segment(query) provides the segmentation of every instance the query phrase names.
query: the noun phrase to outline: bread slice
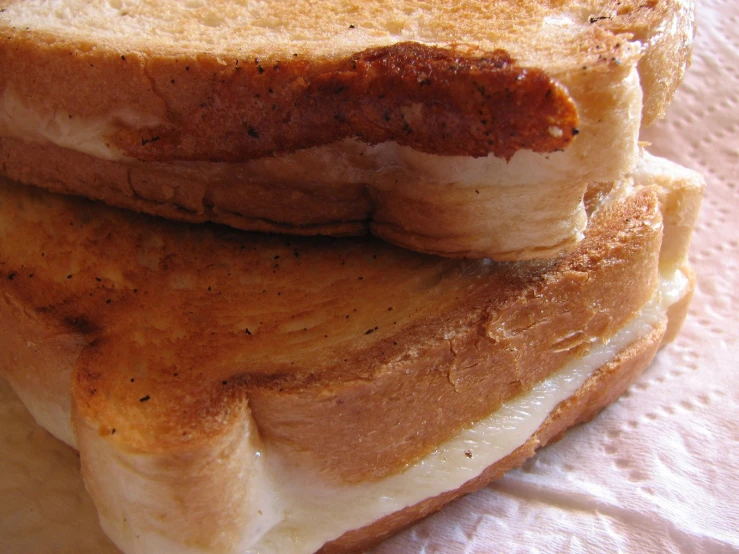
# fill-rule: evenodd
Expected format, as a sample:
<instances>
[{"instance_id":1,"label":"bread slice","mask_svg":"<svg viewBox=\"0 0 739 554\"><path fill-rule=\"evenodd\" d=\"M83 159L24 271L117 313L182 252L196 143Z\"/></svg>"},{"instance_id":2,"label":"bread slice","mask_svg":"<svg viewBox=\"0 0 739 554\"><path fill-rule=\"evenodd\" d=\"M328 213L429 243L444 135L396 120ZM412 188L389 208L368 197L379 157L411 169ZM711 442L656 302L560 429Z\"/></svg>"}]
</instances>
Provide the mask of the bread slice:
<instances>
[{"instance_id":1,"label":"bread slice","mask_svg":"<svg viewBox=\"0 0 739 554\"><path fill-rule=\"evenodd\" d=\"M647 364L665 336L673 336L686 311L695 280L684 256L704 185L699 175L645 155L633 176L593 190L587 201L593 216L584 240L572 254L552 262L456 261L412 253L369 239L307 239L252 235L219 227L193 227L123 212L5 182L0 187L0 307L0 370L41 425L80 450L83 475L106 532L124 552L278 552L347 551L376 541L455 497L478 488L531 455L534 449L613 401ZM500 429L487 437L484 428Z\"/></svg>"},{"instance_id":2,"label":"bread slice","mask_svg":"<svg viewBox=\"0 0 739 554\"><path fill-rule=\"evenodd\" d=\"M5 176L59 192L79 194L125 208L192 222L216 221L243 229L298 234L358 235L368 232L408 248L453 257L489 257L500 260L545 258L575 247L587 223L581 197L589 183L614 181L634 169L639 128L663 113L688 64L693 30L693 6L689 0L550 2L508 0L491 5L478 2L330 2L265 2L246 6L238 2L60 2L51 8L39 0L5 0L0 26L0 169Z\"/></svg>"}]
</instances>

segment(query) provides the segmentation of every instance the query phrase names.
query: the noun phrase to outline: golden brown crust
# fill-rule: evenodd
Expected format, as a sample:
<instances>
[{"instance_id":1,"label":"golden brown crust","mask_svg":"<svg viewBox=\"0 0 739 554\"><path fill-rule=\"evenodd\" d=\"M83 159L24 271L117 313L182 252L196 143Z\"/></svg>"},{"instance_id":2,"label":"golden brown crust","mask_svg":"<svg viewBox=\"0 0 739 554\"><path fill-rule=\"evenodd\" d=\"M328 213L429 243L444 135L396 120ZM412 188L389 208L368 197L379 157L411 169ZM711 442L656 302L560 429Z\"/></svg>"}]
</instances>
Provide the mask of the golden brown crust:
<instances>
[{"instance_id":1,"label":"golden brown crust","mask_svg":"<svg viewBox=\"0 0 739 554\"><path fill-rule=\"evenodd\" d=\"M294 57L233 59L225 63L220 59L150 59L139 54L82 49L79 44L48 43L40 36L10 29L0 45L0 63L9 70L0 77L0 91L10 88L44 109L66 110L70 118L110 116L126 108L160 119L163 123L131 126L117 120L114 132L105 138L123 154L140 160L238 162L356 138L369 144L393 141L430 154L510 157L521 148L548 153L566 148L578 132L577 110L565 87L538 68L518 66L506 52L432 47L410 42L363 50L344 58L309 60ZM81 98L43 98L47 86L51 95L72 70L81 72L71 91ZM96 95L105 90L105 99L86 99L85 85Z\"/></svg>"},{"instance_id":2,"label":"golden brown crust","mask_svg":"<svg viewBox=\"0 0 739 554\"><path fill-rule=\"evenodd\" d=\"M124 107L159 118L162 125L119 125L117 136L124 150L145 160L243 160L331 142L351 135L373 143L392 139L426 152L480 156L491 152L507 158L523 147L547 153L565 147L572 139L583 97L573 102L568 92L587 70L617 74L619 64L634 64L635 53L625 47L628 40L640 40L647 46L639 68L645 91L645 123L664 112L687 66L692 42L692 1L615 2L595 1L581 11L593 10L584 21L579 10L568 11L567 5L513 2L499 5L491 15L474 3L456 8L467 18L442 5L418 5L414 1L394 8L406 14L428 11L429 32L399 42L397 33L371 34L362 39L337 39L333 45L301 38L274 42L270 52L258 36L233 34L230 40L195 48L181 37L148 37L148 49L138 36L113 39L97 30L62 24L52 32L49 20L16 26L23 3L16 1L0 18L0 64L7 70L0 74L0 91L10 87L47 110L66 110L72 118L110 116ZM325 25L326 13L297 3L289 8L305 27ZM371 11L384 9L381 1L350 10L360 20L377 16ZM548 17L570 19L555 35L556 44L549 44ZM135 9L127 17L156 18L156 4L154 14ZM403 118L406 110L420 103L421 109L410 121ZM181 18L198 20L195 9ZM560 129L562 135L550 135L550 126ZM225 1L220 9L234 9ZM422 43L452 45L442 48ZM327 30L314 28L319 36Z\"/></svg>"},{"instance_id":3,"label":"golden brown crust","mask_svg":"<svg viewBox=\"0 0 739 554\"><path fill-rule=\"evenodd\" d=\"M490 414L505 399L527 389L557 367L586 351L591 337L609 337L653 295L657 283L661 217L655 194L648 189L596 216L583 244L571 255L549 264L497 264L446 260L408 253L374 241L305 241L253 236L210 227L195 233L190 228L14 187L3 187L2 223L7 242L2 254L3 290L43 326L61 329L84 321L77 331L89 344L74 363L73 397L81 416L105 429L118 431L108 439L125 449L168 453L206 443L228 426L230 389L246 390L255 421L265 439L304 452L329 473L347 481L382 476L419 457L464 423ZM388 429L380 441L356 442L378 428ZM71 223L63 235L53 230L59 220ZM332 433L326 433L326 421L343 421ZM442 418L436 409L440 397L447 406ZM479 387L490 389L490 398L480 398ZM490 372L492 365L514 371ZM36 225L38 219L49 220L49 227ZM286 413L296 419L284 426Z\"/></svg>"},{"instance_id":4,"label":"golden brown crust","mask_svg":"<svg viewBox=\"0 0 739 554\"><path fill-rule=\"evenodd\" d=\"M184 114L175 127L165 125L147 129L144 137L139 129L119 130L115 142L126 155L148 161L197 160L236 162L328 144L347 138L356 138L370 145L390 141L430 154L480 157L491 154L508 159L521 148L545 153L566 148L578 131L577 110L565 89L539 69L518 67L505 51L463 53L456 50L408 42L360 51L347 58L323 63L300 60L236 60L232 66L221 71L212 88L212 97L203 101L192 113ZM549 130L554 127L561 131L555 135Z\"/></svg>"}]
</instances>

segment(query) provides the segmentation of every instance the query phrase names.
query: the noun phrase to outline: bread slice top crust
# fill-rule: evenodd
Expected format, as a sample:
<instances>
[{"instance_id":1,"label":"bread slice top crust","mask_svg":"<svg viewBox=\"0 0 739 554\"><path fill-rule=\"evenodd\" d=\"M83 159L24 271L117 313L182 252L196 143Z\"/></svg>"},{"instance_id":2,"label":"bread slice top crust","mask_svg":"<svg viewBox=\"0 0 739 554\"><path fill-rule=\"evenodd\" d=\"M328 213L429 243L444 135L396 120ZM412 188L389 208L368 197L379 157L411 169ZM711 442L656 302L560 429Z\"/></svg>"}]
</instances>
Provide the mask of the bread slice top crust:
<instances>
[{"instance_id":1,"label":"bread slice top crust","mask_svg":"<svg viewBox=\"0 0 739 554\"><path fill-rule=\"evenodd\" d=\"M579 83L600 82L592 87L605 88L626 78L642 56L642 40L646 57L657 57L663 62L642 64L651 74L645 94L648 118L661 113L682 77L692 39L692 3L682 0L665 0L644 5L637 2L441 2L278 2L247 4L236 2L179 3L143 2L65 2L52 6L40 1L18 0L4 3L0 17L0 60L7 71L0 73L0 86L45 110L66 112L74 118L114 117L118 129L108 138L124 155L149 160L241 161L356 137L371 144L390 140L433 154L510 157L521 148L547 153L565 148L578 132L576 111L588 108Z\"/></svg>"}]
</instances>

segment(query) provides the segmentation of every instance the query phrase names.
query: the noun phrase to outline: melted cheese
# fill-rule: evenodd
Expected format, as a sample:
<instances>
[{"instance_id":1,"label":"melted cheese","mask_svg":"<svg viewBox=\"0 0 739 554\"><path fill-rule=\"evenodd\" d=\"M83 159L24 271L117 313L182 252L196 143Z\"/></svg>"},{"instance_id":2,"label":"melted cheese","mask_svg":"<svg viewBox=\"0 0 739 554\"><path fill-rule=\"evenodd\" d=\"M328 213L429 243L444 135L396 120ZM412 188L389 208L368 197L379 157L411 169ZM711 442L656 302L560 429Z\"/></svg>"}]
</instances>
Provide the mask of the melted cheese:
<instances>
[{"instance_id":1,"label":"melted cheese","mask_svg":"<svg viewBox=\"0 0 739 554\"><path fill-rule=\"evenodd\" d=\"M135 128L156 126L162 122L152 115L139 113L127 108L121 108L106 118L93 118L85 119L77 118L62 109L45 113L35 110L26 104L18 94L8 87L0 97L0 136L7 136L24 140L29 142L50 143L106 160L122 160L127 158L110 146L105 139L121 126Z\"/></svg>"},{"instance_id":2,"label":"melted cheese","mask_svg":"<svg viewBox=\"0 0 739 554\"><path fill-rule=\"evenodd\" d=\"M313 552L325 543L337 538L347 531L365 526L387 515L447 491L457 489L518 448L534 433L558 404L572 396L598 368L613 360L627 347L653 330L666 316L666 309L685 295L689 279L677 270L674 275L662 278L659 292L633 319L605 343L595 343L587 355L571 362L538 384L530 391L510 400L490 416L469 426L425 457L401 473L376 481L353 485L335 486L311 470L298 466L270 451L257 453L267 470L264 475L271 475L275 493L264 499L264 505L275 505L271 519L280 521L260 537L252 537L244 547L246 553L269 553L292 554Z\"/></svg>"}]
</instances>

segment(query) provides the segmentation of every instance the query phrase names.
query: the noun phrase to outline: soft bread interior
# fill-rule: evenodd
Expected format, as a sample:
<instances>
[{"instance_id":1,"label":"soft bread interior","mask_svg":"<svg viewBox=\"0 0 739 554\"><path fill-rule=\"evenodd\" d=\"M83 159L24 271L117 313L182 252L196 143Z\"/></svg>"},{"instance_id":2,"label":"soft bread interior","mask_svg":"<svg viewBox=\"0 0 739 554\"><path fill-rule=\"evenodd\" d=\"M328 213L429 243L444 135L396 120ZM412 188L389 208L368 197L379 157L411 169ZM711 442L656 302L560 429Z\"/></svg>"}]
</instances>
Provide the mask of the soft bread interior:
<instances>
[{"instance_id":1,"label":"soft bread interior","mask_svg":"<svg viewBox=\"0 0 739 554\"><path fill-rule=\"evenodd\" d=\"M677 317L684 312L693 277L683 264L675 266L684 283L659 296L660 268L677 262L686 248L673 248L671 258L660 260L663 233L672 234L694 221L697 201L675 201L663 208L658 198L700 199L701 180L647 157L640 167L653 178L624 180L603 192L582 247L570 260L551 265L456 262L424 257L370 242L300 243L252 238L211 228L196 230L137 217L5 184L1 198L4 269L2 319L20 323L3 330L3 373L41 423L67 439L77 436L84 474L107 532L128 552L157 548L242 550L269 538L269 528L286 524L286 536L306 536L300 526L290 527L291 504L270 484L288 478L273 473L277 459L313 475L308 481L325 491L345 491L402 479L402 468L421 463L444 441L453 440L470 420L479 421L538 385L550 374L597 352L599 343L610 344L655 301L663 311L650 325L656 332L640 331L633 336L649 335L641 352L652 352L660 342L670 302ZM347 535L367 541L438 505L421 497L385 506L385 510L313 536L310 549L379 518L385 527L368 535ZM520 311L555 292L573 300L555 335L557 349L536 342L536 314ZM527 343L542 356L528 361L523 358L492 373L511 384L499 400L479 395L496 357ZM586 316L596 327L577 324L578 301L589 304L587 281L601 281L620 293L616 308ZM593 409L571 413L570 424L613 400L617 391L592 388L586 375L584 402ZM504 304L482 304L484 319L435 320L436 312L477 313L476 287L489 302L500 282ZM234 288L234 277L241 292L255 286L258 294L234 311L218 298ZM464 409L404 393L406 381L413 391L463 398ZM484 483L472 472L442 494L440 503L465 483ZM346 457L336 457L342 438L354 434ZM49 409L48 397L71 398L69 402ZM661 226L662 212L681 224ZM270 334L280 334L275 350L265 341ZM487 339L469 342L481 325ZM331 344L342 352L337 365L332 361ZM280 264L290 264L288 279L279 276ZM388 387L388 393L378 397L372 383ZM429 430L414 420L419 415L434 426ZM209 312L193 301L199 296L206 299ZM448 408L440 420L435 414L437 405ZM282 309L279 322L265 315ZM74 417L59 419L69 405ZM233 264L247 259L248 272ZM609 299L603 292L596 299L605 306ZM171 299L178 299L175 309L164 308ZM454 354L450 366L441 352ZM527 362L536 370L520 371ZM372 302L356 303L366 294ZM146 488L148 495L129 494Z\"/></svg>"}]
</instances>

